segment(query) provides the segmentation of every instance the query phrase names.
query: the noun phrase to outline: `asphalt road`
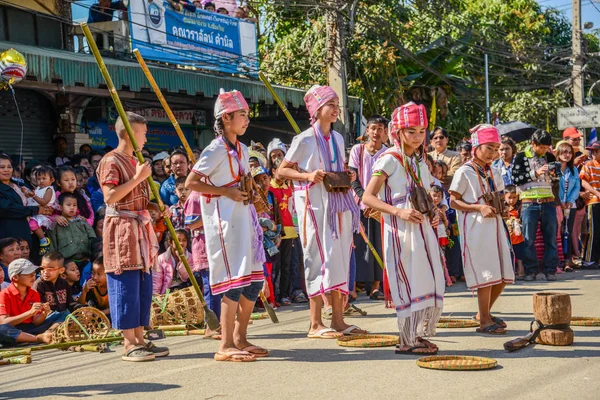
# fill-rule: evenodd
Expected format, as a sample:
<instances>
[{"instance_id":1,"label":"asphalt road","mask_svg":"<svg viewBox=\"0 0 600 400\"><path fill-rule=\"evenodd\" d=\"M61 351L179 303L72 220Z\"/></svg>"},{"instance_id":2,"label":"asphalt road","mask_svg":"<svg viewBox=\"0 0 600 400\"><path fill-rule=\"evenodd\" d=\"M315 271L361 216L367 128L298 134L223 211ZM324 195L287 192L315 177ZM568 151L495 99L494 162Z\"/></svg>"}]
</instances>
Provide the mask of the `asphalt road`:
<instances>
[{"instance_id":1,"label":"asphalt road","mask_svg":"<svg viewBox=\"0 0 600 400\"><path fill-rule=\"evenodd\" d=\"M128 363L120 361L120 345L111 353L72 353L55 350L35 353L33 364L0 367L0 400L20 398L60 399L75 397L145 399L277 399L281 400L322 398L335 399L375 398L422 399L600 399L600 327L575 327L575 344L567 347L535 346L513 353L505 353L501 348L505 341L525 334L533 317L531 295L538 291L559 291L571 294L573 316L600 316L600 271L560 274L558 282L548 283L544 281L509 286L498 302L495 313L508 323L510 332L506 337L484 337L475 333L473 329L440 329L435 339L441 350L440 355L475 355L495 358L499 364L496 369L485 371L440 371L421 369L414 364L416 357L395 355L393 348L355 349L339 347L334 340L307 339L308 312L305 306L299 305L278 309L280 324L274 325L268 320L255 321L250 330L250 341L271 350L271 357L252 363L219 363L212 360L218 342L197 337L176 337L160 340L159 345L168 345L172 351L169 357L148 363ZM353 318L349 321L373 333L394 334L397 328L395 315L380 302L373 302L361 297L360 306L368 312L368 316ZM462 283L448 289L445 305L445 315L456 317L471 317L476 311L476 300Z\"/></svg>"}]
</instances>

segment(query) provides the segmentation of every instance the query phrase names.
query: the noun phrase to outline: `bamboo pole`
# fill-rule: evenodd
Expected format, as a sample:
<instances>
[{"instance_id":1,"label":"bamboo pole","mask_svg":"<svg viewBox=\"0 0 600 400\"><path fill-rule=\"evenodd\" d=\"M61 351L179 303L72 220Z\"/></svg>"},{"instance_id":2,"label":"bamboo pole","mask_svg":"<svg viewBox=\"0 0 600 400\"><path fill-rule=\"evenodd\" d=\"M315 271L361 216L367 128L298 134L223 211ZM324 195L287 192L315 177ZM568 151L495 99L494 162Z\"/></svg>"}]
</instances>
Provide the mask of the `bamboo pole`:
<instances>
[{"instance_id":1,"label":"bamboo pole","mask_svg":"<svg viewBox=\"0 0 600 400\"><path fill-rule=\"evenodd\" d=\"M108 337L104 338L92 339L80 341L66 342L56 343L44 345L29 347L30 351L37 351L54 349L67 348L73 346L87 345L90 344L102 343L119 342L123 340L123 337Z\"/></svg>"},{"instance_id":2,"label":"bamboo pole","mask_svg":"<svg viewBox=\"0 0 600 400\"><path fill-rule=\"evenodd\" d=\"M191 162L195 164L196 160L186 138L168 104L141 54L138 49L134 49L133 52L135 56L150 84L177 133L186 151ZM263 300L264 305L273 323L279 323L278 319L274 310L269 303ZM295 123L286 108L285 111L289 115L288 119L295 124ZM261 299L265 297L261 289ZM285 107L282 102L279 106Z\"/></svg>"},{"instance_id":3,"label":"bamboo pole","mask_svg":"<svg viewBox=\"0 0 600 400\"><path fill-rule=\"evenodd\" d=\"M276 102L280 107L291 125L296 134L300 134L302 132L289 112L284 104L276 93L264 74L260 70L258 74L263 83L267 88L273 97ZM361 223L360 229L360 233L363 239L369 248L380 267L385 270L385 267L381 258L372 244L365 233Z\"/></svg>"},{"instance_id":4,"label":"bamboo pole","mask_svg":"<svg viewBox=\"0 0 600 400\"><path fill-rule=\"evenodd\" d=\"M119 96L89 28L87 24L84 23L80 25L87 40L90 50L94 56L98 66L103 76L112 99L119 114L133 146L139 163L142 165L145 161L141 152L137 145L130 123L127 119L125 111L121 102ZM167 227L176 246L179 257L183 263L190 280L205 312L206 321L208 326L215 330L219 328L219 321L213 311L209 309L190 267L184 251L178 239L170 219L165 219ZM150 175L147 180L153 194L158 201L161 212L165 210L165 206L160 199L159 191Z\"/></svg>"},{"instance_id":5,"label":"bamboo pole","mask_svg":"<svg viewBox=\"0 0 600 400\"><path fill-rule=\"evenodd\" d=\"M21 356L0 360L0 365L19 364L29 364L33 361L30 355L23 355L25 356Z\"/></svg>"},{"instance_id":6,"label":"bamboo pole","mask_svg":"<svg viewBox=\"0 0 600 400\"><path fill-rule=\"evenodd\" d=\"M12 357L20 356L25 355L31 355L31 349L29 348L25 348L21 349L17 349L4 351L0 352L0 359L4 359Z\"/></svg>"}]
</instances>

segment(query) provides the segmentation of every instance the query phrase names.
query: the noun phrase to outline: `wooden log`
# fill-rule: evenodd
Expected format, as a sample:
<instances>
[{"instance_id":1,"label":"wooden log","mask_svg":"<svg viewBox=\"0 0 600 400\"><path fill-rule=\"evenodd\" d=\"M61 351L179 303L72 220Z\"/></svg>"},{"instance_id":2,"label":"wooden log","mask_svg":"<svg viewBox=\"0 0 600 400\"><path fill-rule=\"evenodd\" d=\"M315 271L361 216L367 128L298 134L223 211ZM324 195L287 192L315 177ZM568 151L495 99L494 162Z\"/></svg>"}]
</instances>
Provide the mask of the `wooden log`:
<instances>
[{"instance_id":1,"label":"wooden log","mask_svg":"<svg viewBox=\"0 0 600 400\"><path fill-rule=\"evenodd\" d=\"M544 325L569 324L571 319L571 304L569 295L565 293L549 292L541 292L533 294L533 303L534 317Z\"/></svg>"},{"instance_id":2,"label":"wooden log","mask_svg":"<svg viewBox=\"0 0 600 400\"><path fill-rule=\"evenodd\" d=\"M549 292L540 292L533 295L533 306L535 319L544 325L553 325L570 324L571 318L571 306L570 297L567 293ZM548 329L542 330L536 340L536 343L559 346L564 346L571 345L574 340L574 331L568 327L563 329Z\"/></svg>"},{"instance_id":3,"label":"wooden log","mask_svg":"<svg viewBox=\"0 0 600 400\"><path fill-rule=\"evenodd\" d=\"M548 345L559 346L567 346L572 344L574 340L574 332L570 327L565 329L546 329L541 331L540 334L536 340L536 343Z\"/></svg>"}]
</instances>

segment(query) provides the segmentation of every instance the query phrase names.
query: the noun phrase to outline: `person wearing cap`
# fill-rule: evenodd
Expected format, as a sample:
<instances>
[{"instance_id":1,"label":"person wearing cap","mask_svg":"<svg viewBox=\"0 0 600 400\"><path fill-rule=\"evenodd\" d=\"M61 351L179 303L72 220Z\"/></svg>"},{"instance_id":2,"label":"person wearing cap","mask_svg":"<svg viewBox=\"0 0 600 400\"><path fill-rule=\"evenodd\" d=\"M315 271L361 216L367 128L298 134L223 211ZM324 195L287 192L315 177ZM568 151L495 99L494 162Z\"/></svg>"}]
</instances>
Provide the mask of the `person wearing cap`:
<instances>
[{"instance_id":1,"label":"person wearing cap","mask_svg":"<svg viewBox=\"0 0 600 400\"><path fill-rule=\"evenodd\" d=\"M556 238L558 226L555 200L549 168L549 164L556 161L555 156L549 152L552 142L550 134L538 128L533 134L530 145L522 152L516 154L513 164L512 174L514 184L518 186L522 203L521 210L523 233L525 240L525 248L523 260L526 275L524 281L535 281L539 270L538 260L535 248L535 242L538 226L541 222L541 227L544 245L543 271L548 281L555 281L559 261Z\"/></svg>"},{"instance_id":2,"label":"person wearing cap","mask_svg":"<svg viewBox=\"0 0 600 400\"><path fill-rule=\"evenodd\" d=\"M186 187L202 194L201 210L204 227L209 268L211 292L215 295L223 294L220 319L222 331L219 348L213 358L217 361L252 362L258 357L267 357L270 351L247 342L247 329L255 302L261 290L268 296L269 288L264 276L263 264L266 260L263 245L263 234L254 205L249 204L248 192L240 190L240 182L250 173L248 148L237 139L245 133L249 124L249 106L241 93L235 90L230 92L221 91L214 107L215 130L218 135L204 150L187 178Z\"/></svg>"},{"instance_id":3,"label":"person wearing cap","mask_svg":"<svg viewBox=\"0 0 600 400\"><path fill-rule=\"evenodd\" d=\"M162 184L168 177L163 167L163 160L169 157L169 155L166 151L162 151L155 155L152 159L152 169L153 173L152 176L155 182L158 182L158 184Z\"/></svg>"},{"instance_id":4,"label":"person wearing cap","mask_svg":"<svg viewBox=\"0 0 600 400\"><path fill-rule=\"evenodd\" d=\"M569 127L563 131L562 138L574 147L575 152L574 157L574 163L575 167L579 168L587 159L587 155L582 152L581 142L583 135L577 128L573 127Z\"/></svg>"},{"instance_id":5,"label":"person wearing cap","mask_svg":"<svg viewBox=\"0 0 600 400\"><path fill-rule=\"evenodd\" d=\"M279 138L275 138L267 145L267 164L266 169L272 173L273 163L278 159L284 159L287 150L285 145Z\"/></svg>"},{"instance_id":6,"label":"person wearing cap","mask_svg":"<svg viewBox=\"0 0 600 400\"><path fill-rule=\"evenodd\" d=\"M365 205L381 212L383 247L387 279L396 314L399 337L396 354L431 355L438 353L438 346L423 337L435 335L436 326L443 310L445 283L443 266L439 243L434 231L440 218L415 207L412 197L415 192L426 192L431 187L432 177L423 158L424 152L423 146L428 122L425 106L410 102L395 109L392 113L389 134L394 146L382 154L374 163L372 176L361 199Z\"/></svg>"},{"instance_id":7,"label":"person wearing cap","mask_svg":"<svg viewBox=\"0 0 600 400\"><path fill-rule=\"evenodd\" d=\"M586 148L590 153L592 159L584 164L580 172L580 176L582 187L591 194L586 202L588 209L589 235L584 247L583 268L596 268L600 259L600 142L595 142L588 145Z\"/></svg>"},{"instance_id":8,"label":"person wearing cap","mask_svg":"<svg viewBox=\"0 0 600 400\"><path fill-rule=\"evenodd\" d=\"M480 326L476 331L483 334L496 335L506 334L506 323L499 318L492 316L491 309L503 291L506 284L513 283L515 279L510 240L499 210L484 200L484 195L496 194L497 197L505 188L500 170L490 165L496 157L501 143L499 132L496 127L483 123L471 129L471 143L473 147L473 159L460 167L454 177L450 187L451 205L458 212L461 251L463 255L464 272L468 289L477 292L479 313L473 318L479 321ZM505 201L502 195L501 201Z\"/></svg>"},{"instance_id":9,"label":"person wearing cap","mask_svg":"<svg viewBox=\"0 0 600 400\"><path fill-rule=\"evenodd\" d=\"M10 285L0 293L0 345L14 345L18 343L36 343L41 342L48 343L52 342L52 334L48 331L54 324L62 322L64 316L52 312L48 303L42 303L40 294L32 288L35 278L35 273L38 268L28 260L20 258L10 263L8 269Z\"/></svg>"},{"instance_id":10,"label":"person wearing cap","mask_svg":"<svg viewBox=\"0 0 600 400\"><path fill-rule=\"evenodd\" d=\"M459 153L448 148L448 144L449 140L448 133L443 127L436 127L430 134L430 142L434 149L434 150L428 153L436 161L443 161L448 167L447 173L442 183L445 189L448 190L454 174L461 165L462 164L461 157Z\"/></svg>"},{"instance_id":11,"label":"person wearing cap","mask_svg":"<svg viewBox=\"0 0 600 400\"><path fill-rule=\"evenodd\" d=\"M311 127L294 138L283 162L278 169L278 173L282 179L294 180L294 197L300 229L300 234L304 255L305 282L310 304L311 313L308 337L318 339L336 339L345 334L361 334L367 332L354 325L348 325L343 318L344 299L349 293L349 279L351 249L353 234L359 231L360 217L360 210L350 191L327 191L324 181L327 175L345 173L345 149L343 137L330 127L339 117L339 97L331 87L315 85L303 97L311 119ZM326 327L323 323L321 313L323 302L323 295L327 296L332 307L331 327Z\"/></svg>"}]
</instances>

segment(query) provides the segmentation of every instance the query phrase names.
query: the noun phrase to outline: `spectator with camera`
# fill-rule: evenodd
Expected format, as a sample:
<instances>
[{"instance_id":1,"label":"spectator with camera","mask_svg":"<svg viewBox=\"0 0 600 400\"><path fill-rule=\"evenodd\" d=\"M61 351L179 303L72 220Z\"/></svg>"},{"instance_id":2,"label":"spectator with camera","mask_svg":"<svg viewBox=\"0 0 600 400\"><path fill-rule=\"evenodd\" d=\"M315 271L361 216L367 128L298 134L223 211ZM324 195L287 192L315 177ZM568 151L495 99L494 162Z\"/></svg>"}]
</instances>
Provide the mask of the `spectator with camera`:
<instances>
[{"instance_id":1,"label":"spectator with camera","mask_svg":"<svg viewBox=\"0 0 600 400\"><path fill-rule=\"evenodd\" d=\"M541 221L541 226L545 250L543 264L543 271L548 281L555 281L557 269L559 262L556 237L558 226L555 198L552 188L552 178L550 171L549 164L556 161L555 157L549 151L552 144L552 138L549 133L539 129L534 132L531 141L531 145L515 156L512 172L514 184L520 188L520 198L522 202L521 211L523 234L525 241L525 250L523 260L526 275L524 281L535 281L539 270L535 247L535 240L538 225Z\"/></svg>"}]
</instances>

